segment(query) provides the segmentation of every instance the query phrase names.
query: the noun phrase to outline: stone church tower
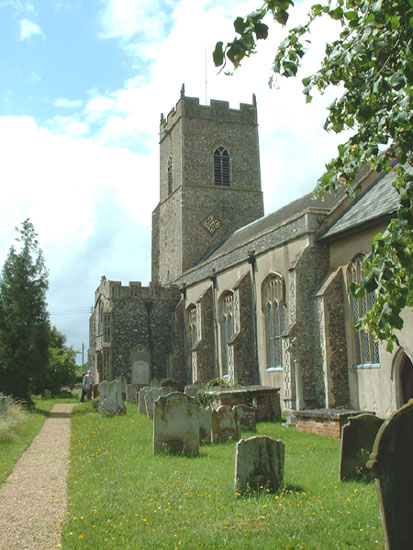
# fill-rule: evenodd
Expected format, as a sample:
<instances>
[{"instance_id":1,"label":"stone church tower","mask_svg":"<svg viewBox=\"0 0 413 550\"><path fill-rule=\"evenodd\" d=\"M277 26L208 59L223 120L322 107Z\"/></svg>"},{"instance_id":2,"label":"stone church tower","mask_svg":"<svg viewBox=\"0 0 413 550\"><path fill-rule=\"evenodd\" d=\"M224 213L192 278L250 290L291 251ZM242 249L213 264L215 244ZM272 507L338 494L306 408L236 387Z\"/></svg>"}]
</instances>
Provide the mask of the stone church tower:
<instances>
[{"instance_id":1,"label":"stone church tower","mask_svg":"<svg viewBox=\"0 0 413 550\"><path fill-rule=\"evenodd\" d=\"M263 216L263 201L261 187L256 98L251 105L241 104L239 109L231 109L228 102L212 100L210 106L199 105L199 98L186 97L182 86L180 100L165 120L162 114L160 125L160 201L153 213L152 228L152 280L154 284L167 285L193 266L236 230Z\"/></svg>"}]
</instances>

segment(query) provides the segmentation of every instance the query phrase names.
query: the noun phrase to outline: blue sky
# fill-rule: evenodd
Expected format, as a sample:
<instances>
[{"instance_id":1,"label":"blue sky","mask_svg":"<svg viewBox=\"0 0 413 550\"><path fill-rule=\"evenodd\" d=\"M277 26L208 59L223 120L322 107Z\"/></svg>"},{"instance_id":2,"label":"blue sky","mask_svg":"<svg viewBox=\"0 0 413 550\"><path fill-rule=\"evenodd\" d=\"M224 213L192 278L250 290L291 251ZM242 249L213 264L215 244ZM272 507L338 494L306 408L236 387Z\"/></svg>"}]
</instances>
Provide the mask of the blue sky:
<instances>
[{"instance_id":1,"label":"blue sky","mask_svg":"<svg viewBox=\"0 0 413 550\"><path fill-rule=\"evenodd\" d=\"M236 16L247 14L259 5L257 1L198 0L0 0L0 134L2 198L0 205L0 262L2 266L15 236L14 228L29 217L36 228L50 274L48 301L52 323L67 336L68 344L79 350L88 347L88 312L94 302L94 292L103 276L126 283L136 279L146 285L150 279L150 245L151 213L159 198L158 128L161 111L166 115L178 100L182 82L187 95L197 97L205 104L212 98L230 101L232 107L251 102L253 93L257 95L261 156L262 181L266 214L313 189L326 161L335 154L338 138L321 130L331 96L320 98L306 106L299 81L280 81L278 89L269 89L267 84L276 44L282 39L282 32L275 28L269 40L261 44L258 52L230 77L218 73L212 63L212 51L217 40L229 41L234 35L232 23ZM334 33L330 22L319 26L312 35L313 50L306 61L301 76L309 74L317 67L326 39ZM293 25L308 11L309 4L298 4Z\"/></svg>"}]
</instances>

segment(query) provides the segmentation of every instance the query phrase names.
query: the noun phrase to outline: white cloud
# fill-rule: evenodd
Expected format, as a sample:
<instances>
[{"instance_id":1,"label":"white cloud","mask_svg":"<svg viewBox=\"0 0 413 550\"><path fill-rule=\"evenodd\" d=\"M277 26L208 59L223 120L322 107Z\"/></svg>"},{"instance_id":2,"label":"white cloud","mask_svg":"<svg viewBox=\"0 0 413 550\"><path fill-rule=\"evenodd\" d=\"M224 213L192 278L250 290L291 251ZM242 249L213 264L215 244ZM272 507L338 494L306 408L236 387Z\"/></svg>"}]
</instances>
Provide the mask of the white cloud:
<instances>
[{"instance_id":1,"label":"white cloud","mask_svg":"<svg viewBox=\"0 0 413 550\"><path fill-rule=\"evenodd\" d=\"M40 26L33 22L27 19L22 19L20 22L20 33L19 40L21 41L29 39L33 36L41 36L45 40L45 36Z\"/></svg>"},{"instance_id":2,"label":"white cloud","mask_svg":"<svg viewBox=\"0 0 413 550\"><path fill-rule=\"evenodd\" d=\"M77 109L83 106L83 100L70 100L66 98L56 98L53 102L53 104L57 107L59 107L67 109Z\"/></svg>"}]
</instances>

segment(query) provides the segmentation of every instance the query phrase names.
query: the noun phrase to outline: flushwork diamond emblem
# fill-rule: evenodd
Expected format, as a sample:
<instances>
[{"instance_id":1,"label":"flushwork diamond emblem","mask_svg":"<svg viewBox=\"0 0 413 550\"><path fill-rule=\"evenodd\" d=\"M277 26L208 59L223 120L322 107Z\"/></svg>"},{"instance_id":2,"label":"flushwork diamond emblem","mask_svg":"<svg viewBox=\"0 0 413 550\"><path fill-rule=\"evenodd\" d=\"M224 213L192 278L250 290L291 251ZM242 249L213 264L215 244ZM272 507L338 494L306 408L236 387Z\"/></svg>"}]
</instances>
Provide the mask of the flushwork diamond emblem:
<instances>
[{"instance_id":1,"label":"flushwork diamond emblem","mask_svg":"<svg viewBox=\"0 0 413 550\"><path fill-rule=\"evenodd\" d=\"M221 223L217 220L213 214L210 214L202 223L202 224L211 235L221 226Z\"/></svg>"}]
</instances>

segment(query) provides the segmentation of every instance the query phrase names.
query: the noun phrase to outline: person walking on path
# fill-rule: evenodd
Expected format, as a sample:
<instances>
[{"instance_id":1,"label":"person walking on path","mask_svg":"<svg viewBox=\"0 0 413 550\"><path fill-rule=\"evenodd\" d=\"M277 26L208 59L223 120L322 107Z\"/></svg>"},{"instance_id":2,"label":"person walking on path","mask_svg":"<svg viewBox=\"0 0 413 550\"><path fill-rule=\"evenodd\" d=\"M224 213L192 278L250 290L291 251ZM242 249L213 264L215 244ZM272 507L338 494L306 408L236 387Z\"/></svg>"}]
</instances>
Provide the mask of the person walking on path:
<instances>
[{"instance_id":1,"label":"person walking on path","mask_svg":"<svg viewBox=\"0 0 413 550\"><path fill-rule=\"evenodd\" d=\"M10 475L0 487L0 548L6 550L51 550L57 548L60 541L61 526L66 514L66 480L68 468L70 433L70 414L74 404L62 403L55 405L40 431L33 440L31 444L16 463Z\"/></svg>"},{"instance_id":2,"label":"person walking on path","mask_svg":"<svg viewBox=\"0 0 413 550\"><path fill-rule=\"evenodd\" d=\"M94 381L91 372L91 370L88 370L86 374L83 376L82 385L82 394L81 401L83 401L85 396L86 396L88 401L90 400L92 396L93 386Z\"/></svg>"}]
</instances>

